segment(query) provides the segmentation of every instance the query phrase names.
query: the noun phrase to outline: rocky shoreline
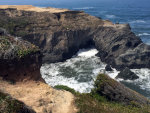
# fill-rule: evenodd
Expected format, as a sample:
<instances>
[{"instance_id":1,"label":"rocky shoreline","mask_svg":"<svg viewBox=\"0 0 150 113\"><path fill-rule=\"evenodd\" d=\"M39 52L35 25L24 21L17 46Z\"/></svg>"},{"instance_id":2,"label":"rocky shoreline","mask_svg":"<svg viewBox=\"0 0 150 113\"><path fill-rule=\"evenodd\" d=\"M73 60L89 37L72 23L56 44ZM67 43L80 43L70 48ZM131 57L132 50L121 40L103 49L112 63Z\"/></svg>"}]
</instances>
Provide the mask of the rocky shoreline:
<instances>
[{"instance_id":1,"label":"rocky shoreline","mask_svg":"<svg viewBox=\"0 0 150 113\"><path fill-rule=\"evenodd\" d=\"M110 21L101 19L87 14L82 11L76 11L64 10L49 8L45 9L28 6L24 6L22 10L20 6L10 6L8 7L0 6L0 71L1 69L0 77L2 78L0 84L1 85L0 90L4 90L4 92L8 93L13 96L17 99L23 102L33 109L38 113L50 112L59 113L73 113L78 111L74 103L74 98L75 98L72 94L65 91L58 91L48 86L42 78L40 72L40 68L43 63L50 63L54 62L63 61L73 56L79 49L89 47L94 45L99 52L97 55L104 62L119 70L126 68L124 67L133 68L150 68L150 47L142 42L131 30L130 26L127 24L114 24ZM130 101L134 100L138 103L141 103L145 105L148 103L146 98L137 93L132 96L133 92L128 89L120 83L114 82L118 86L115 87L107 81L113 81L106 76L107 80L103 80L98 83L104 85L100 92L111 100L115 99L120 102L126 102L126 99ZM34 100L29 103L28 102L30 98L26 94L30 92L30 96L34 93L31 88L37 89ZM61 111L58 106L64 107L68 110ZM121 100L118 99L118 93L121 98L123 94L123 99ZM18 93L14 92L14 88L18 88ZM67 95L69 95L70 100L67 100ZM21 88L27 88L22 92ZM128 92L128 94L124 96L124 92ZM41 94L41 90L46 91ZM63 96L59 95L63 92ZM34 103L37 102L35 107ZM119 90L121 92L116 92Z\"/></svg>"}]
</instances>

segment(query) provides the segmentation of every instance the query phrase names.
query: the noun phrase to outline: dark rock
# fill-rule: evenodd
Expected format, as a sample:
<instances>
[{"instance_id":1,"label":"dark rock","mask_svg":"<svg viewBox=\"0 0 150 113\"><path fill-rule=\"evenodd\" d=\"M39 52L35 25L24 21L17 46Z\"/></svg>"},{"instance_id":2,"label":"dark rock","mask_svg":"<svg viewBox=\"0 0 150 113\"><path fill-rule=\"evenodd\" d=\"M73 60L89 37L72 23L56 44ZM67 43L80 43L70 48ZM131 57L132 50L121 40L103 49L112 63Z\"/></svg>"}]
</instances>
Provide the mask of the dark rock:
<instances>
[{"instance_id":1,"label":"dark rock","mask_svg":"<svg viewBox=\"0 0 150 113\"><path fill-rule=\"evenodd\" d=\"M115 59L115 64L117 68L123 69L124 67L135 68L143 68L145 67L150 68L150 46L143 43L139 44L138 46L133 49L131 49L122 54Z\"/></svg>"},{"instance_id":2,"label":"dark rock","mask_svg":"<svg viewBox=\"0 0 150 113\"><path fill-rule=\"evenodd\" d=\"M131 105L129 104L135 103L139 105L139 106L144 105L150 104L150 101L146 98L138 93L126 87L122 84L118 82L113 79L112 79L108 76L104 74L99 74L95 82L95 90L92 90L99 94L106 97L108 100L115 101L126 104Z\"/></svg>"},{"instance_id":3,"label":"dark rock","mask_svg":"<svg viewBox=\"0 0 150 113\"><path fill-rule=\"evenodd\" d=\"M7 33L5 29L1 28L0 29L0 35L6 35Z\"/></svg>"},{"instance_id":4,"label":"dark rock","mask_svg":"<svg viewBox=\"0 0 150 113\"><path fill-rule=\"evenodd\" d=\"M92 45L96 47L99 51L98 55L101 59L104 62L119 70L126 68L124 67L135 68L150 68L150 46L144 44L139 37L138 37L132 32L129 24L114 24L107 20L103 20L99 18L91 16L83 12L79 11L69 11L57 13L42 12L26 11L19 11L16 9L11 10L9 9L0 9L0 27L7 29L12 35L18 36L38 46L43 54L43 62L50 62L48 63L62 61L72 57L78 50L84 47L90 46ZM12 24L14 26L8 26Z\"/></svg>"},{"instance_id":5,"label":"dark rock","mask_svg":"<svg viewBox=\"0 0 150 113\"><path fill-rule=\"evenodd\" d=\"M125 80L134 80L139 78L137 75L128 68L126 68L120 72L117 76L116 78L121 78Z\"/></svg>"},{"instance_id":6,"label":"dark rock","mask_svg":"<svg viewBox=\"0 0 150 113\"><path fill-rule=\"evenodd\" d=\"M10 81L14 83L20 81L26 81L30 80L41 81L45 82L44 81L41 76L40 72L40 68L42 64L42 53L41 55L39 48L34 45L26 41L20 39L16 39L15 37L8 35L10 36L4 35L0 36L0 77L1 77L6 80Z\"/></svg>"},{"instance_id":7,"label":"dark rock","mask_svg":"<svg viewBox=\"0 0 150 113\"><path fill-rule=\"evenodd\" d=\"M113 71L110 65L107 64L105 68L106 71Z\"/></svg>"}]
</instances>

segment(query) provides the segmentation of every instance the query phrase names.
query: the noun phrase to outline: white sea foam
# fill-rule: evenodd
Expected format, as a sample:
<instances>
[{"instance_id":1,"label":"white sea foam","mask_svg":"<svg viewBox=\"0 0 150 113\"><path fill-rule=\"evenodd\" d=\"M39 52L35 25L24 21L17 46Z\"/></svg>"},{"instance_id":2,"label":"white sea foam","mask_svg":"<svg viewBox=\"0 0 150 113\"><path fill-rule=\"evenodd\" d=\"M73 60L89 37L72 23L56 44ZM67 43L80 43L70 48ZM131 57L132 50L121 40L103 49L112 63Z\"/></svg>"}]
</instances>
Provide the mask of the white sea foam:
<instances>
[{"instance_id":1,"label":"white sea foam","mask_svg":"<svg viewBox=\"0 0 150 113\"><path fill-rule=\"evenodd\" d=\"M90 48L87 52L87 49L80 49L78 53L77 52L77 56L84 57L90 57L95 56L98 52L98 50L96 49L91 48L91 50Z\"/></svg>"},{"instance_id":2,"label":"white sea foam","mask_svg":"<svg viewBox=\"0 0 150 113\"><path fill-rule=\"evenodd\" d=\"M142 20L135 20L128 23L132 24L141 23L146 23L146 21Z\"/></svg>"},{"instance_id":3,"label":"white sea foam","mask_svg":"<svg viewBox=\"0 0 150 113\"><path fill-rule=\"evenodd\" d=\"M117 17L114 15L106 15L105 17L109 19L112 19Z\"/></svg>"},{"instance_id":4,"label":"white sea foam","mask_svg":"<svg viewBox=\"0 0 150 113\"><path fill-rule=\"evenodd\" d=\"M150 91L150 69L144 68L142 69L132 69L133 72L139 76L139 79L138 79L134 81L136 85L138 85L143 89L149 91Z\"/></svg>"},{"instance_id":5,"label":"white sea foam","mask_svg":"<svg viewBox=\"0 0 150 113\"><path fill-rule=\"evenodd\" d=\"M82 49L76 54L77 55L72 57L74 58L69 59L64 62L55 63L47 64L43 64L43 66L41 68L41 72L42 76L48 84L52 86L59 85L65 85L75 89L77 91L82 92L80 93L86 92L90 92L93 87L94 83L94 81L99 73L104 73L105 68L106 64L102 63L99 57L94 56L99 52L96 49L92 48L90 49ZM111 76L109 77L115 78L118 72L114 69L114 71L112 72L105 72Z\"/></svg>"},{"instance_id":6,"label":"white sea foam","mask_svg":"<svg viewBox=\"0 0 150 113\"><path fill-rule=\"evenodd\" d=\"M72 9L82 10L93 9L95 7L82 7L78 8L74 8Z\"/></svg>"},{"instance_id":7,"label":"white sea foam","mask_svg":"<svg viewBox=\"0 0 150 113\"><path fill-rule=\"evenodd\" d=\"M75 89L77 91L82 92L80 93L90 92L93 87L94 83L94 81L99 73L104 73L108 74L111 78L115 79L119 72L115 69L112 70L114 71L106 71L105 73L105 68L106 64L102 63L99 57L95 56L98 52L96 49L92 48L90 49L82 49L74 56L70 59L66 60L65 62L61 62L48 64L43 64L43 66L41 68L41 72L42 76L48 84L52 86L59 85L65 85ZM129 80L126 80L126 83L127 82L133 83L139 86L143 89L148 90L150 91L150 69L132 69L131 71L135 72L139 77L139 79L133 81ZM117 81L125 81L122 79L117 79Z\"/></svg>"},{"instance_id":8,"label":"white sea foam","mask_svg":"<svg viewBox=\"0 0 150 113\"><path fill-rule=\"evenodd\" d=\"M150 34L148 33L140 33L142 34L138 34L138 36L149 36Z\"/></svg>"},{"instance_id":9,"label":"white sea foam","mask_svg":"<svg viewBox=\"0 0 150 113\"><path fill-rule=\"evenodd\" d=\"M138 86L142 89L148 91L150 91L150 69L144 68L140 68L142 69L131 69L131 71L135 73L138 77L139 75L139 79L134 80L130 80L116 79L119 81L123 81L134 84L137 86Z\"/></svg>"}]
</instances>

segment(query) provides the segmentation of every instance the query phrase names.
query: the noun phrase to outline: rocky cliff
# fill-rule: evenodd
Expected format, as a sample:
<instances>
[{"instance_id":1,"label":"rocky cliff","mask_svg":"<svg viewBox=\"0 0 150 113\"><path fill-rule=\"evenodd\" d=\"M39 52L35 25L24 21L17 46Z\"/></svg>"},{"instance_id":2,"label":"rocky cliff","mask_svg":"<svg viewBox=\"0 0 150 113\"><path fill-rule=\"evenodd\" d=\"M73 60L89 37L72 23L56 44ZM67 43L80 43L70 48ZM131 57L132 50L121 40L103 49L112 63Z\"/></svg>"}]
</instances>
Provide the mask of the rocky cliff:
<instances>
[{"instance_id":1,"label":"rocky cliff","mask_svg":"<svg viewBox=\"0 0 150 113\"><path fill-rule=\"evenodd\" d=\"M0 31L0 113L36 113L50 113L48 112L57 113L75 113L77 110L74 104L74 97L71 93L64 91L59 91L54 89L49 86L45 82L42 78L40 73L40 69L42 62L42 55L39 49L34 45L20 38L9 35L5 29L1 28ZM10 95L8 95L4 94L6 93ZM16 99L14 99L10 98L12 97Z\"/></svg>"},{"instance_id":2,"label":"rocky cliff","mask_svg":"<svg viewBox=\"0 0 150 113\"><path fill-rule=\"evenodd\" d=\"M9 80L12 82L17 82L31 80L44 81L41 77L40 73L40 69L42 62L42 55L37 47L30 43L21 39L16 37L16 38L7 34L4 34L6 33L1 31L6 31L1 28L0 43L0 76L4 78L2 79Z\"/></svg>"},{"instance_id":3,"label":"rocky cliff","mask_svg":"<svg viewBox=\"0 0 150 113\"><path fill-rule=\"evenodd\" d=\"M125 67L135 68L139 68L144 67L150 68L150 64L149 63L150 59L149 54L150 56L150 47L142 42L139 37L136 36L131 30L130 26L127 24L113 24L112 22L95 17L89 15L81 11L76 11L62 10L62 11L55 9L55 11L50 9L44 8L40 10L37 10L36 7L28 8L28 10L23 9L19 9L15 6L5 7L5 8L1 6L0 15L1 16L0 21L0 26L8 30L12 35L24 37L22 38L40 47L44 56L43 57L43 62L55 62L62 61L69 58L77 52L81 48L91 46L95 46L99 51L98 56L105 62L109 64L118 69L121 69Z\"/></svg>"}]
</instances>

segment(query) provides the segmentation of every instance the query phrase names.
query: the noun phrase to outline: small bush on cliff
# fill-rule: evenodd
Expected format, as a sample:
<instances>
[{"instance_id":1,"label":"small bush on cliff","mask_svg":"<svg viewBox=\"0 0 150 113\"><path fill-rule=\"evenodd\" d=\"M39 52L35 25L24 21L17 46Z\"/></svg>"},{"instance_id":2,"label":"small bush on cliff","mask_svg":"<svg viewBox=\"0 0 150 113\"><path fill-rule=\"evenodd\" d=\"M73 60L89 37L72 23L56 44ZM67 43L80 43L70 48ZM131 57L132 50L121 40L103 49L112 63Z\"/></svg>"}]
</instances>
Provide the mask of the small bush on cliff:
<instances>
[{"instance_id":1,"label":"small bush on cliff","mask_svg":"<svg viewBox=\"0 0 150 113\"><path fill-rule=\"evenodd\" d=\"M0 53L5 55L2 55L2 56L6 55L7 56L12 55L14 57L21 58L31 53L33 53L39 51L39 48L32 44L26 41L21 40L21 39L10 36L0 36Z\"/></svg>"},{"instance_id":2,"label":"small bush on cliff","mask_svg":"<svg viewBox=\"0 0 150 113\"><path fill-rule=\"evenodd\" d=\"M65 90L70 92L75 95L78 93L73 89L63 85L56 85L54 88L61 90Z\"/></svg>"}]
</instances>

